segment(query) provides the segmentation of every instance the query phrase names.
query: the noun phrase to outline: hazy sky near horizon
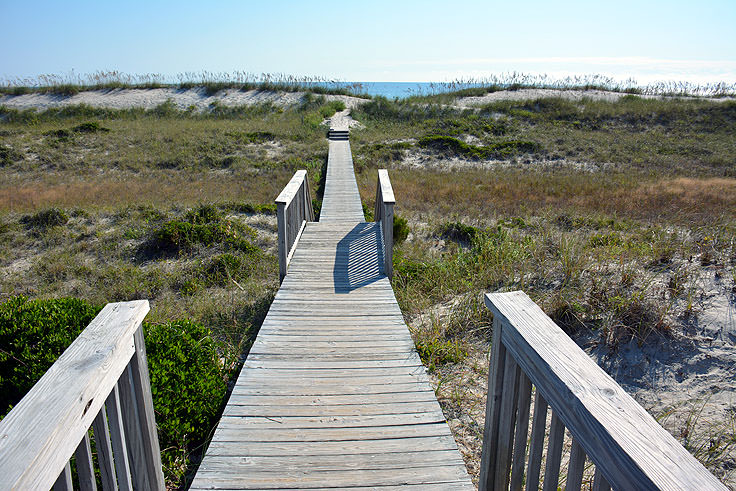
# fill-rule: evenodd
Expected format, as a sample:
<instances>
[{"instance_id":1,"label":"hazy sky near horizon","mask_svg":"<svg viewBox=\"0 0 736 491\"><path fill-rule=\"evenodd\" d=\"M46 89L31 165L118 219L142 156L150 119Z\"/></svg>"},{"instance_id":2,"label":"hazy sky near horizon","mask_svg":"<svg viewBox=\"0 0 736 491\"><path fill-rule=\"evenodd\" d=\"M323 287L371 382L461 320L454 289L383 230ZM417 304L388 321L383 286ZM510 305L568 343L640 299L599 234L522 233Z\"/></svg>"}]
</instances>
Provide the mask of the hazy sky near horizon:
<instances>
[{"instance_id":1,"label":"hazy sky near horizon","mask_svg":"<svg viewBox=\"0 0 736 491\"><path fill-rule=\"evenodd\" d=\"M446 1L301 2L280 0L262 1L74 1L0 0L0 80L44 74L90 73L99 70L116 70L131 74L158 73L171 77L184 72L218 72L285 73L303 76L317 75L348 81L446 81L461 77L479 77L506 72L544 73L557 77L573 74L604 74L621 80L632 77L643 83L658 80L736 83L736 0L693 0L595 2L572 0L508 2L472 0L454 4Z\"/></svg>"}]
</instances>

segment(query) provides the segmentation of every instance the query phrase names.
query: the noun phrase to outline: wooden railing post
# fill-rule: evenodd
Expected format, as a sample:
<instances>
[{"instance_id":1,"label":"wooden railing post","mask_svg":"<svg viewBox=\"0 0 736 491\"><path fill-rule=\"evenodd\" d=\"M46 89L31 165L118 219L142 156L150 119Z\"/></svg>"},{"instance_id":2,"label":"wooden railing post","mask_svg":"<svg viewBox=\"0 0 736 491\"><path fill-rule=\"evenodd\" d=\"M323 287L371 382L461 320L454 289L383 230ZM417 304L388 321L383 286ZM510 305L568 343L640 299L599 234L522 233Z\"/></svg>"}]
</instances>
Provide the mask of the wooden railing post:
<instances>
[{"instance_id":1,"label":"wooden railing post","mask_svg":"<svg viewBox=\"0 0 736 491\"><path fill-rule=\"evenodd\" d=\"M310 189L306 170L298 170L290 181L275 200L277 207L278 237L279 277L281 282L286 275L293 250L307 222L314 221L314 211L312 205Z\"/></svg>"},{"instance_id":2,"label":"wooden railing post","mask_svg":"<svg viewBox=\"0 0 736 491\"><path fill-rule=\"evenodd\" d=\"M389 279L392 279L393 267L393 225L395 200L387 169L379 169L378 174L374 220L380 223L384 253L384 272Z\"/></svg>"},{"instance_id":3,"label":"wooden railing post","mask_svg":"<svg viewBox=\"0 0 736 491\"><path fill-rule=\"evenodd\" d=\"M287 235L286 209L287 203L282 203L277 201L278 242L279 275L279 281L283 281L283 279L286 275L287 271L287 257L288 253L287 244Z\"/></svg>"}]
</instances>

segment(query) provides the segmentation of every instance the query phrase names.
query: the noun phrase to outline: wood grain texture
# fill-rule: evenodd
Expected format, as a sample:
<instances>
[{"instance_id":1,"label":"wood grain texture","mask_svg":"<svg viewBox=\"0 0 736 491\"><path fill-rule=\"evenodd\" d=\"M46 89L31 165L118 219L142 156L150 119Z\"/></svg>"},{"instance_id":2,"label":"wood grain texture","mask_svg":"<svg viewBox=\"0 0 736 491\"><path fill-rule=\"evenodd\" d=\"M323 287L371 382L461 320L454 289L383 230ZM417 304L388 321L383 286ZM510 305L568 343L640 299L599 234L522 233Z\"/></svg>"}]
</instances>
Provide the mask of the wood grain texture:
<instances>
[{"instance_id":1,"label":"wood grain texture","mask_svg":"<svg viewBox=\"0 0 736 491\"><path fill-rule=\"evenodd\" d=\"M117 490L117 482L115 472L108 424L106 414L106 409L104 405L93 422L93 429L98 458L98 464L100 471L100 476L103 490Z\"/></svg>"},{"instance_id":2,"label":"wood grain texture","mask_svg":"<svg viewBox=\"0 0 736 491\"><path fill-rule=\"evenodd\" d=\"M91 448L89 435L86 431L74 454L75 458L77 474L79 483L79 487L81 491L95 491L97 490L94 470L93 465Z\"/></svg>"},{"instance_id":3,"label":"wood grain texture","mask_svg":"<svg viewBox=\"0 0 736 491\"><path fill-rule=\"evenodd\" d=\"M726 490L725 486L693 457L610 377L596 364L523 292L486 294L486 304L503 323L502 340L507 349L569 430L614 489L709 489Z\"/></svg>"},{"instance_id":4,"label":"wood grain texture","mask_svg":"<svg viewBox=\"0 0 736 491\"><path fill-rule=\"evenodd\" d=\"M320 221L306 223L280 287L245 362L214 435L190 489L410 489L474 489L408 331L385 271L381 230L378 223L366 223L352 167L349 142L341 136L331 141Z\"/></svg>"},{"instance_id":5,"label":"wood grain texture","mask_svg":"<svg viewBox=\"0 0 736 491\"><path fill-rule=\"evenodd\" d=\"M108 304L67 349L26 395L0 423L0 489L50 489L54 483L102 407L107 397L134 353L133 334L149 310L148 301L137 301Z\"/></svg>"}]
</instances>

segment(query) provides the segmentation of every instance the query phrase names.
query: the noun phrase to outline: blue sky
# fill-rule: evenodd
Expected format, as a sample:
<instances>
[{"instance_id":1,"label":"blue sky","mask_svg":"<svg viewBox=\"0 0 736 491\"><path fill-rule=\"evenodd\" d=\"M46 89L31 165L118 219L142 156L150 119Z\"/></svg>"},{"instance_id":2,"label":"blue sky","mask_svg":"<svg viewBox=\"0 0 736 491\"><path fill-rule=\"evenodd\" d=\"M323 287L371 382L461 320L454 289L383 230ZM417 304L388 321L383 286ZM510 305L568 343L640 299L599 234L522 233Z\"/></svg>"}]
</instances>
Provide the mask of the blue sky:
<instances>
[{"instance_id":1,"label":"blue sky","mask_svg":"<svg viewBox=\"0 0 736 491\"><path fill-rule=\"evenodd\" d=\"M0 0L0 78L28 77L46 73L87 73L99 70L117 70L128 73L159 73L170 76L189 71L276 73L325 76L346 81L445 81L460 77L478 77L512 71L557 75L598 73L621 79L633 77L644 83L654 80L721 81L736 82L736 0L599 2L567 0L514 2L510 1L380 1L368 2L222 1L68 1Z\"/></svg>"}]
</instances>

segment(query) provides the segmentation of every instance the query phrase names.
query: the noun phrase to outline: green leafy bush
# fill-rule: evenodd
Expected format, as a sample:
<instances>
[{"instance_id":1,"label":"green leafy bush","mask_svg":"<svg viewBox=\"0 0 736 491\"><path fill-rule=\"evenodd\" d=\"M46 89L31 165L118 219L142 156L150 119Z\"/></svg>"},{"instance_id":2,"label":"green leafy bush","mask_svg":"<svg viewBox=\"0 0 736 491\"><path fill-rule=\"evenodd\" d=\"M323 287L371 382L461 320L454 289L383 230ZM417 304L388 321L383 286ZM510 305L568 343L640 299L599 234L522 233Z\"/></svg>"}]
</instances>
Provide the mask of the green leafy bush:
<instances>
[{"instance_id":1,"label":"green leafy bush","mask_svg":"<svg viewBox=\"0 0 736 491\"><path fill-rule=\"evenodd\" d=\"M48 369L68 346L98 313L99 309L83 301L70 298L28 301L24 296L12 298L4 303L0 304L0 379L0 415L4 416L25 394Z\"/></svg>"},{"instance_id":2,"label":"green leafy bush","mask_svg":"<svg viewBox=\"0 0 736 491\"><path fill-rule=\"evenodd\" d=\"M189 452L204 442L212 428L217 422L227 389L226 380L235 361L233 353L220 353L221 346L212 338L210 330L199 324L186 320L162 324L144 324L145 337L154 406L156 414L163 464L170 478L180 479L184 473Z\"/></svg>"},{"instance_id":3,"label":"green leafy bush","mask_svg":"<svg viewBox=\"0 0 736 491\"><path fill-rule=\"evenodd\" d=\"M76 126L71 130L78 133L90 133L105 132L109 132L111 129L103 127L97 122L87 122Z\"/></svg>"},{"instance_id":4,"label":"green leafy bush","mask_svg":"<svg viewBox=\"0 0 736 491\"><path fill-rule=\"evenodd\" d=\"M460 222L447 222L439 226L438 233L441 237L458 242L469 244L473 242L479 234L479 230L475 227L464 224Z\"/></svg>"},{"instance_id":5,"label":"green leafy bush","mask_svg":"<svg viewBox=\"0 0 736 491\"><path fill-rule=\"evenodd\" d=\"M11 165L16 161L23 159L24 155L13 148L2 144L0 144L0 167Z\"/></svg>"}]
</instances>

